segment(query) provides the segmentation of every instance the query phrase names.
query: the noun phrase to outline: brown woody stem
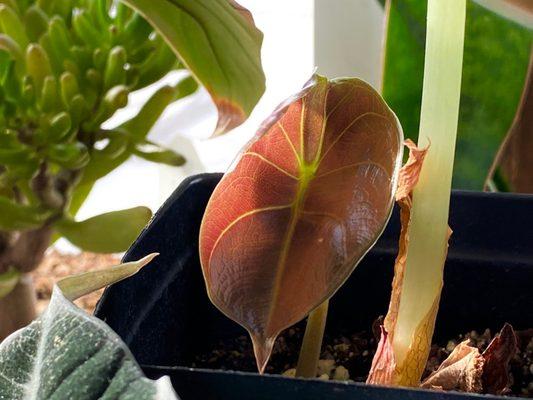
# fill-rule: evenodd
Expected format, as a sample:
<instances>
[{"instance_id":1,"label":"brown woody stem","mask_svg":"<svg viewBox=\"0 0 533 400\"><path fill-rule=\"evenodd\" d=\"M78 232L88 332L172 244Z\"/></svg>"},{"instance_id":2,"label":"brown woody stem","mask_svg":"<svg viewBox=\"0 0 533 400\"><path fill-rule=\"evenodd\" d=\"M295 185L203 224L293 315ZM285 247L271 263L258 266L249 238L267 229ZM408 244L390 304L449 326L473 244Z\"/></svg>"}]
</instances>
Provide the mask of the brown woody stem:
<instances>
[{"instance_id":1,"label":"brown woody stem","mask_svg":"<svg viewBox=\"0 0 533 400\"><path fill-rule=\"evenodd\" d=\"M52 231L48 225L37 229L9 234L0 231L0 274L4 273L13 267L21 273L19 280L13 290L0 299L0 341L16 330L28 325L36 316L36 299L34 287L31 277L28 273L32 271L40 264L49 245Z\"/></svg>"},{"instance_id":2,"label":"brown woody stem","mask_svg":"<svg viewBox=\"0 0 533 400\"><path fill-rule=\"evenodd\" d=\"M29 324L36 316L36 299L34 287L31 275L23 274L14 289L4 297L0 299L0 341L13 332Z\"/></svg>"},{"instance_id":3,"label":"brown woody stem","mask_svg":"<svg viewBox=\"0 0 533 400\"><path fill-rule=\"evenodd\" d=\"M20 232L11 238L4 249L0 253L0 273L6 272L11 266L24 273L33 271L39 265L43 258L46 250L50 244L52 233L52 229L48 226L44 226L33 230Z\"/></svg>"},{"instance_id":4,"label":"brown woody stem","mask_svg":"<svg viewBox=\"0 0 533 400\"><path fill-rule=\"evenodd\" d=\"M328 310L329 300L327 300L310 313L308 319L303 341L299 356L296 372L296 377L312 378L316 377L317 370L322 344L322 343Z\"/></svg>"}]
</instances>

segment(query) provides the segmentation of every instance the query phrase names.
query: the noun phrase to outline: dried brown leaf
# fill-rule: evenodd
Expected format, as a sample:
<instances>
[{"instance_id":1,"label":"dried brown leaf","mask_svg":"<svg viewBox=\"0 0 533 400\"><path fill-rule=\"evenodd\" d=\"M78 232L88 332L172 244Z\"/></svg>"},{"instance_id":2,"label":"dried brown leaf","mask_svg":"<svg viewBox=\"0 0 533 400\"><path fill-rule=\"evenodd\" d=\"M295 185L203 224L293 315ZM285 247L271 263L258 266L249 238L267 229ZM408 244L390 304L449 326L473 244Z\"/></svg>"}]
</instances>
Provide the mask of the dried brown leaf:
<instances>
[{"instance_id":1,"label":"dried brown leaf","mask_svg":"<svg viewBox=\"0 0 533 400\"><path fill-rule=\"evenodd\" d=\"M398 188L396 194L396 199L398 202L410 197L414 188L418 182L423 162L429 148L429 146L422 148L418 148L412 140L408 139L404 141L404 145L409 149L409 157L407 162L401 169L399 173L398 184Z\"/></svg>"},{"instance_id":2,"label":"dried brown leaf","mask_svg":"<svg viewBox=\"0 0 533 400\"><path fill-rule=\"evenodd\" d=\"M518 348L517 343L517 338L511 325L506 323L498 335L497 334L483 353L485 361L482 378L484 392L492 394L502 394L507 388L509 384L509 363L516 353Z\"/></svg>"},{"instance_id":3,"label":"dried brown leaf","mask_svg":"<svg viewBox=\"0 0 533 400\"><path fill-rule=\"evenodd\" d=\"M378 348L393 350L391 346L398 314L409 239L408 230L410 221L412 192L418 181L420 173L428 147L420 149L410 140L406 140L404 144L409 150L409 159L399 172L396 200L400 207L401 229L398 255L395 261L391 299L388 312L384 324L384 334ZM417 377L411 378L409 372L413 367L417 371L425 366L424 360L416 361L416 367L410 364L402 366L395 363L390 363L388 359L389 355L386 351L378 352L374 355L373 366L366 382L385 385L400 384L409 385L412 380L417 381ZM428 329L432 330L433 322L432 313L419 328L423 331L414 339L419 340L429 335L423 335ZM388 366L389 371L381 370ZM384 345L385 338L389 343Z\"/></svg>"},{"instance_id":4,"label":"dried brown leaf","mask_svg":"<svg viewBox=\"0 0 533 400\"><path fill-rule=\"evenodd\" d=\"M381 328L381 338L378 345L375 356L373 359L372 364L367 383L372 384L385 384L393 381L393 376L396 366L393 349L387 333L383 326Z\"/></svg>"},{"instance_id":5,"label":"dried brown leaf","mask_svg":"<svg viewBox=\"0 0 533 400\"><path fill-rule=\"evenodd\" d=\"M469 339L458 345L436 371L431 374L421 385L422 388L445 390L455 390L467 392L478 393L482 393L482 380L484 361L484 357L480 354L478 349L469 345Z\"/></svg>"}]
</instances>

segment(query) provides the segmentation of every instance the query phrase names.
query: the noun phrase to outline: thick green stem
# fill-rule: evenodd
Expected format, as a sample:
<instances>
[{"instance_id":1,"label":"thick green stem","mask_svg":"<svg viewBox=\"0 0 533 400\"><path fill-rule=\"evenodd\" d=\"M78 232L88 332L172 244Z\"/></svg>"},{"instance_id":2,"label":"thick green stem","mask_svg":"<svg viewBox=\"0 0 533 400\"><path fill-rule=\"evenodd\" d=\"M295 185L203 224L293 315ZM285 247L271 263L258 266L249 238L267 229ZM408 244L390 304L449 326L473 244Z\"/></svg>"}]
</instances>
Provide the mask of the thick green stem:
<instances>
[{"instance_id":1,"label":"thick green stem","mask_svg":"<svg viewBox=\"0 0 533 400\"><path fill-rule=\"evenodd\" d=\"M466 0L428 0L428 13L424 79L419 139L419 145L430 145L420 176L419 182L414 190L406 261L398 314L393 340L393 346L397 365L411 364L408 358L426 359L430 348L415 348L414 342L430 340L433 332L433 326L443 281L443 267L447 250L449 204L458 120L461 82L466 6Z\"/></svg>"},{"instance_id":2,"label":"thick green stem","mask_svg":"<svg viewBox=\"0 0 533 400\"><path fill-rule=\"evenodd\" d=\"M307 322L306 330L305 332L296 370L296 377L312 378L316 377L317 370L322 344L322 343L328 310L329 300L327 300L310 313Z\"/></svg>"}]
</instances>

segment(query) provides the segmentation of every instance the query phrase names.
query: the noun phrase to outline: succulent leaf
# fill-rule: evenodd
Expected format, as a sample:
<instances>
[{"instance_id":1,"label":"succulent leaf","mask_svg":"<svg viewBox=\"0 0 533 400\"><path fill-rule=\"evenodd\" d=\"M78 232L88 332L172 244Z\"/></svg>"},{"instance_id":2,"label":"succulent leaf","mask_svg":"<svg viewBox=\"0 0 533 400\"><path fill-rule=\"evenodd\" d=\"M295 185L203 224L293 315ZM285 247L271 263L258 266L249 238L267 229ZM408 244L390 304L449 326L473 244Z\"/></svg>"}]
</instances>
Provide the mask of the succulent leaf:
<instances>
[{"instance_id":1,"label":"succulent leaf","mask_svg":"<svg viewBox=\"0 0 533 400\"><path fill-rule=\"evenodd\" d=\"M59 233L71 242L81 248L88 251L103 253L114 253L124 251L128 248L151 218L151 211L145 207L136 207L129 209L105 213L80 222L78 222L68 219L64 219L57 222L55 226Z\"/></svg>"}]
</instances>

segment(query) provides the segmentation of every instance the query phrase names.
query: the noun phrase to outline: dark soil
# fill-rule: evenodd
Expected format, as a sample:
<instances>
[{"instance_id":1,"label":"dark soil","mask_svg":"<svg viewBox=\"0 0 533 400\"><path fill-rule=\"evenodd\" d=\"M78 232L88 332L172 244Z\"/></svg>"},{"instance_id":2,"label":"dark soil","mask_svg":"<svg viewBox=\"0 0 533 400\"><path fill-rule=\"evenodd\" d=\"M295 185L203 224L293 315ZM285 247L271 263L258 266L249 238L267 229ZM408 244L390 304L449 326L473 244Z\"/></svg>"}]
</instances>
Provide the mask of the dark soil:
<instances>
[{"instance_id":1,"label":"dark soil","mask_svg":"<svg viewBox=\"0 0 533 400\"><path fill-rule=\"evenodd\" d=\"M377 332L339 333L335 335L325 335L324 342L317 375L320 379L362 382L366 380L378 342ZM220 342L203 354L197 356L191 366L202 368L257 372L250 339L245 335ZM517 332L519 349L510 366L510 389L507 395L533 398L533 330ZM301 323L281 333L277 339L271 359L266 369L266 373L293 376L304 331L305 325ZM470 345L478 347L482 352L492 340L492 333L487 329L482 335L474 331L450 340L446 344L433 345L426 369L425 376L433 372L458 344L468 338L472 341Z\"/></svg>"},{"instance_id":2,"label":"dark soil","mask_svg":"<svg viewBox=\"0 0 533 400\"><path fill-rule=\"evenodd\" d=\"M326 334L324 340L325 345L321 355L321 359L318 376L328 374L327 378L324 375L321 379L333 379L337 367L345 368L350 376L343 375L340 380L351 380L361 382L365 380L370 367L377 343L373 334L368 332L361 332L350 335L331 336ZM252 345L249 337L245 335L216 344L214 349L198 356L193 363L192 367L201 367L215 369L257 372ZM305 325L300 323L282 333L278 338L275 344L272 355L265 372L271 374L282 374L291 375L291 370L296 367L300 345L302 341Z\"/></svg>"}]
</instances>

